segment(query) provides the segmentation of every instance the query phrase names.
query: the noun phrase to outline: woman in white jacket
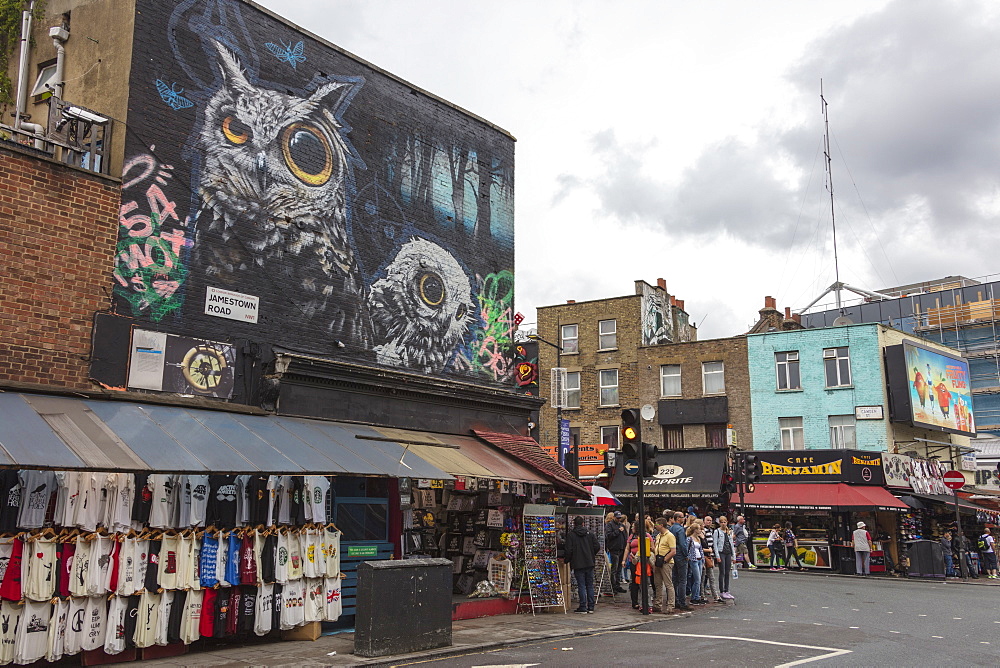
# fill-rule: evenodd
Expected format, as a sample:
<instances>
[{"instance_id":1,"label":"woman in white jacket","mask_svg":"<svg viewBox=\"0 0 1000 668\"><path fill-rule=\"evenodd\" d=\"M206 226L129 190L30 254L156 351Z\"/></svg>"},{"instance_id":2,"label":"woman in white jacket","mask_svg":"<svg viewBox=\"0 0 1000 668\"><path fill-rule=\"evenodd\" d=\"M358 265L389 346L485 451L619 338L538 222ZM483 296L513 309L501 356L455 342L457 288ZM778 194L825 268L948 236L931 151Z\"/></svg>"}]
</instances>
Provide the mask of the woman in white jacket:
<instances>
[{"instance_id":1,"label":"woman in white jacket","mask_svg":"<svg viewBox=\"0 0 1000 668\"><path fill-rule=\"evenodd\" d=\"M735 598L729 591L732 568L732 560L735 553L735 546L732 531L725 516L719 516L718 521L718 526L713 533L713 539L714 549L717 556L719 572L718 580L721 599L731 600Z\"/></svg>"}]
</instances>

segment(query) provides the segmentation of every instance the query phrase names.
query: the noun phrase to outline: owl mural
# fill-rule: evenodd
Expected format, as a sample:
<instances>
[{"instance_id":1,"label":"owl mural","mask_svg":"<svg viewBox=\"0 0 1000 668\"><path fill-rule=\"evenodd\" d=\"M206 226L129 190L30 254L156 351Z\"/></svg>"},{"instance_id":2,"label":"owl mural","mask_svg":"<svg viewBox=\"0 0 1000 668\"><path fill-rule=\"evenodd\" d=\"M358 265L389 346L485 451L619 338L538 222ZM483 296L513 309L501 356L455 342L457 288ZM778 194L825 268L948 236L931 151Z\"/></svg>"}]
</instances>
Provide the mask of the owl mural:
<instances>
[{"instance_id":1,"label":"owl mural","mask_svg":"<svg viewBox=\"0 0 1000 668\"><path fill-rule=\"evenodd\" d=\"M329 82L321 84L309 97L301 97L252 85L234 54L221 44L215 43L223 83L207 102L198 141L203 163L196 187L202 206L197 218L196 259L210 282L236 290L251 277L263 276L288 287L284 319L320 327L333 340L346 340L364 348L371 344L371 327L366 311L363 280L348 237L348 201L352 164L361 162L341 134L341 125L333 113L353 83Z\"/></svg>"},{"instance_id":2,"label":"owl mural","mask_svg":"<svg viewBox=\"0 0 1000 668\"><path fill-rule=\"evenodd\" d=\"M429 373L440 373L464 339L474 312L474 303L469 278L456 259L442 247L425 239L415 238L403 245L385 271L385 276L372 284L368 298L368 304L374 328L377 360L383 364L417 368Z\"/></svg>"}]
</instances>

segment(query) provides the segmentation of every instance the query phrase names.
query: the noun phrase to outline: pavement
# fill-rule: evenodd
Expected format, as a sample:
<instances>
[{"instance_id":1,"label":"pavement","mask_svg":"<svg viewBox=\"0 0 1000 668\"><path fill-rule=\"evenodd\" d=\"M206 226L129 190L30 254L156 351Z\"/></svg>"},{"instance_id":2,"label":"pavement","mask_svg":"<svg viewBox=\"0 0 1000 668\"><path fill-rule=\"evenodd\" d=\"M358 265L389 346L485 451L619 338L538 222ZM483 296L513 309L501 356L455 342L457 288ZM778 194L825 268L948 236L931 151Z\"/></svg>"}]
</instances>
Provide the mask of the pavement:
<instances>
[{"instance_id":1,"label":"pavement","mask_svg":"<svg viewBox=\"0 0 1000 668\"><path fill-rule=\"evenodd\" d=\"M628 594L612 597L602 596L594 614L563 613L561 609L547 609L543 612L488 617L453 622L453 644L448 647L415 653L370 659L354 656L354 633L346 632L321 637L314 641L278 641L272 638L221 641L203 640L193 645L187 655L144 661L140 665L159 666L211 666L223 668L252 665L283 666L389 666L482 652L540 641L555 641L613 631L631 631L646 625L702 617L715 619L720 611L734 607L734 603L694 606L694 612L681 615L650 614L645 616L632 609ZM740 590L740 583L762 585L778 578L803 582L815 578L861 580L858 576L818 571L771 571L766 568L742 572L733 585L733 592ZM882 575L870 579L903 585L912 584L1000 586L1000 580L989 580L984 577L963 581L958 579L938 580L923 578L905 578Z\"/></svg>"}]
</instances>

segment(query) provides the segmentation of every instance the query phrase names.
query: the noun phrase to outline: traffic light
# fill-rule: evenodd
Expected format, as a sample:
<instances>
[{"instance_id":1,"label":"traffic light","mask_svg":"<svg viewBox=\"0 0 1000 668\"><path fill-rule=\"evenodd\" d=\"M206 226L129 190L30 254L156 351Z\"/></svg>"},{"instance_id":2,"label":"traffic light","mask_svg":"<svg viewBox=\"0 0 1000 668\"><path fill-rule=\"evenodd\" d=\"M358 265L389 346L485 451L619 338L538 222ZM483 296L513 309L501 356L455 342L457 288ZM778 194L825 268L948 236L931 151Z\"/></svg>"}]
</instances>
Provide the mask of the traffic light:
<instances>
[{"instance_id":1,"label":"traffic light","mask_svg":"<svg viewBox=\"0 0 1000 668\"><path fill-rule=\"evenodd\" d=\"M625 459L630 460L639 460L641 452L641 432L640 415L638 409L624 409L621 413L622 426L621 435L622 449Z\"/></svg>"},{"instance_id":2,"label":"traffic light","mask_svg":"<svg viewBox=\"0 0 1000 668\"><path fill-rule=\"evenodd\" d=\"M656 460L657 450L654 444L647 443L641 443L641 466L644 477L651 477L657 474L659 466Z\"/></svg>"},{"instance_id":3,"label":"traffic light","mask_svg":"<svg viewBox=\"0 0 1000 668\"><path fill-rule=\"evenodd\" d=\"M762 470L761 463L758 456L751 454L745 454L742 459L743 471L743 479L744 483L755 483L759 481Z\"/></svg>"},{"instance_id":4,"label":"traffic light","mask_svg":"<svg viewBox=\"0 0 1000 668\"><path fill-rule=\"evenodd\" d=\"M721 493L726 494L733 494L736 490L736 485L734 477L728 472L723 474L721 488Z\"/></svg>"}]
</instances>

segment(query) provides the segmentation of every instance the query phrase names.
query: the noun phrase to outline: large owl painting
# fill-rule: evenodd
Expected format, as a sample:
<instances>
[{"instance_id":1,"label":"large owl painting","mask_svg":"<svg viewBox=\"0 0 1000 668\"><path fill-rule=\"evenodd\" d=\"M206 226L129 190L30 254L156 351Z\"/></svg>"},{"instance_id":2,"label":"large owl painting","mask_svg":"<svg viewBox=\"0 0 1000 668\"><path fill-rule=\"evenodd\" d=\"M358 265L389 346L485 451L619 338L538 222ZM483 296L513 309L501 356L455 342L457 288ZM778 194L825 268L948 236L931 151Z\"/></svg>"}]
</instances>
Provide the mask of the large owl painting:
<instances>
[{"instance_id":1,"label":"large owl painting","mask_svg":"<svg viewBox=\"0 0 1000 668\"><path fill-rule=\"evenodd\" d=\"M363 281L348 235L348 185L355 156L341 134L341 125L332 111L352 84L335 81L321 84L308 98L252 85L234 54L222 45L216 44L223 84L207 103L198 141L203 159L197 191L203 205L197 219L196 255L207 281L236 290L251 277L269 277L288 295L283 317L290 321L314 326L331 340L345 340L363 347L370 343L370 324L367 316Z\"/></svg>"}]
</instances>

